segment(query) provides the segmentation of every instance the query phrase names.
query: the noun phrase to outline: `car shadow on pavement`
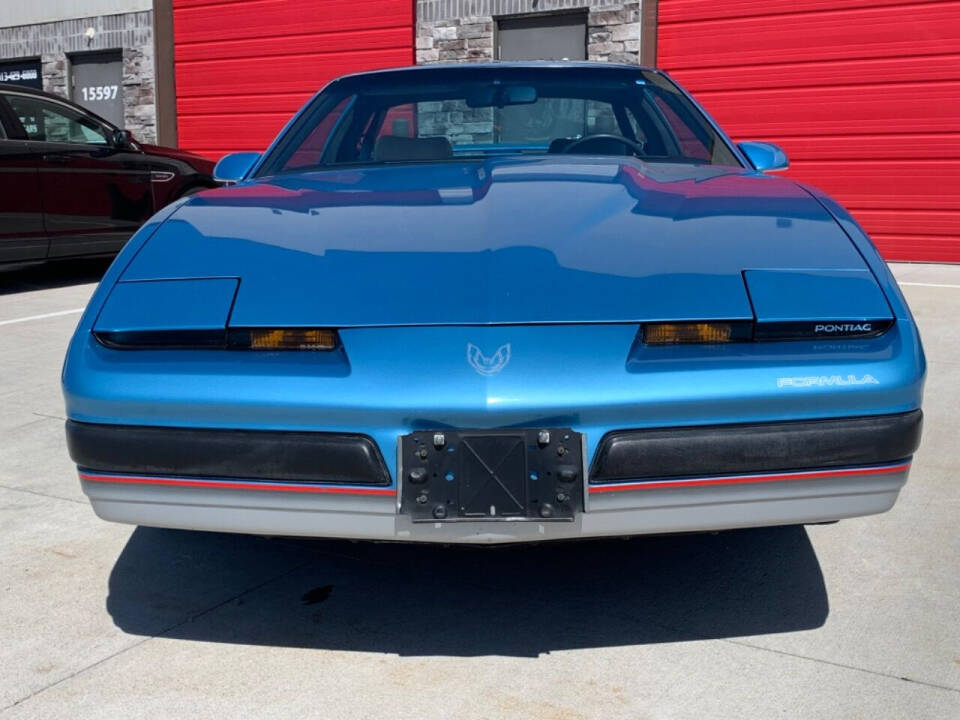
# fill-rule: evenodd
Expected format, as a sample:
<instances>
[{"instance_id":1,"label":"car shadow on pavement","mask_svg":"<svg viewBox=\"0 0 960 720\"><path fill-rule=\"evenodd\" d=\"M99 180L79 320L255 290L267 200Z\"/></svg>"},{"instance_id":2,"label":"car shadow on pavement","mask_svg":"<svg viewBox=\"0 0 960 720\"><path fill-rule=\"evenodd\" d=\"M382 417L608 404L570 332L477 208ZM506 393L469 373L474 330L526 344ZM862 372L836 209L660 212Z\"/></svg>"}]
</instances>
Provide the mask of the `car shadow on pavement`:
<instances>
[{"instance_id":1,"label":"car shadow on pavement","mask_svg":"<svg viewBox=\"0 0 960 720\"><path fill-rule=\"evenodd\" d=\"M87 258L66 260L44 263L4 266L0 265L0 295L10 294L99 282L112 261L111 258Z\"/></svg>"},{"instance_id":2,"label":"car shadow on pavement","mask_svg":"<svg viewBox=\"0 0 960 720\"><path fill-rule=\"evenodd\" d=\"M557 650L672 642L798 631L822 626L828 614L828 600L819 564L804 527L780 527L709 534L563 542L503 547L446 547L304 539L272 539L250 536L136 528L110 575L107 608L117 626L129 633L200 641L432 656L536 655Z\"/></svg>"}]
</instances>

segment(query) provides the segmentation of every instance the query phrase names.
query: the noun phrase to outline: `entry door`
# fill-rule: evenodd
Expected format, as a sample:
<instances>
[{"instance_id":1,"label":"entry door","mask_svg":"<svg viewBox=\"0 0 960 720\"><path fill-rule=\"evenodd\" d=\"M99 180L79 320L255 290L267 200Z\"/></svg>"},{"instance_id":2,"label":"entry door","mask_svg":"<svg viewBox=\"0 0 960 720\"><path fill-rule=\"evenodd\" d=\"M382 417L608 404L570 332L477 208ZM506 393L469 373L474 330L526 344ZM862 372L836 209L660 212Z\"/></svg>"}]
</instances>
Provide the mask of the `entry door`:
<instances>
[{"instance_id":1,"label":"entry door","mask_svg":"<svg viewBox=\"0 0 960 720\"><path fill-rule=\"evenodd\" d=\"M154 210L150 170L146 158L140 152L114 147L111 136L112 128L66 104L36 96L11 93L6 97L16 119L20 123L27 147L38 166L42 195L44 223L50 240L49 257L116 252Z\"/></svg>"},{"instance_id":2,"label":"entry door","mask_svg":"<svg viewBox=\"0 0 960 720\"><path fill-rule=\"evenodd\" d=\"M10 138L13 132L2 95L0 95L0 262L42 259L46 257L48 244L43 223L40 186L36 161L29 152L24 141Z\"/></svg>"},{"instance_id":3,"label":"entry door","mask_svg":"<svg viewBox=\"0 0 960 720\"><path fill-rule=\"evenodd\" d=\"M501 60L517 61L538 60L586 60L586 13L568 13L557 15L543 15L532 17L500 20L498 26L498 53ZM510 143L540 135L543 139L545 149L550 140L567 134L558 121L572 116L579 111L586 115L586 105L583 101L555 98L543 98L533 105L509 106L495 110L495 126L499 128L499 142Z\"/></svg>"},{"instance_id":4,"label":"entry door","mask_svg":"<svg viewBox=\"0 0 960 720\"><path fill-rule=\"evenodd\" d=\"M122 68L122 55L118 52L77 55L71 57L72 75L72 97L75 102L120 128L124 127Z\"/></svg>"},{"instance_id":5,"label":"entry door","mask_svg":"<svg viewBox=\"0 0 960 720\"><path fill-rule=\"evenodd\" d=\"M577 61L586 59L586 44L587 16L581 12L574 14L548 15L532 17L500 20L498 26L498 59L512 61L539 60L566 60Z\"/></svg>"}]
</instances>

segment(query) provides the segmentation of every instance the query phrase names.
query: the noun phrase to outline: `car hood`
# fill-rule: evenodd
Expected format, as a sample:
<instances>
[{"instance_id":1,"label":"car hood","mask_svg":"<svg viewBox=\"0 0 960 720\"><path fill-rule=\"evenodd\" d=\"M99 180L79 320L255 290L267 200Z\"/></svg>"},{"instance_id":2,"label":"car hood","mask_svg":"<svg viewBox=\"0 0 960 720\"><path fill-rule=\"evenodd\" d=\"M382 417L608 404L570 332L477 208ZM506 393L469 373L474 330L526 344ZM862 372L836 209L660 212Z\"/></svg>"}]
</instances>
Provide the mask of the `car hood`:
<instances>
[{"instance_id":1,"label":"car hood","mask_svg":"<svg viewBox=\"0 0 960 720\"><path fill-rule=\"evenodd\" d=\"M808 193L791 181L733 168L645 163L622 158L548 157L371 167L286 175L241 184L194 197L161 226L124 272L123 282L177 278L238 278L229 319L230 326L361 326L604 322L629 323L653 320L748 319L754 316L744 277L745 270L811 269L866 272L864 261L831 215Z\"/></svg>"}]
</instances>

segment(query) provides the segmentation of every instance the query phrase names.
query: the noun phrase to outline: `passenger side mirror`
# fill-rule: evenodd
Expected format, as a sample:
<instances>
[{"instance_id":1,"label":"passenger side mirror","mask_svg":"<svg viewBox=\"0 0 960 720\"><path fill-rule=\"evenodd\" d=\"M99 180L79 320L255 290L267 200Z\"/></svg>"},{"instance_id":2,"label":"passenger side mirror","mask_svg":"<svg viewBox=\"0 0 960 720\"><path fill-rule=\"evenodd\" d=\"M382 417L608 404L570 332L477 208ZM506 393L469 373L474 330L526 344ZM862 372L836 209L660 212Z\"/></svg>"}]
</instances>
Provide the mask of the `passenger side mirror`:
<instances>
[{"instance_id":1,"label":"passenger side mirror","mask_svg":"<svg viewBox=\"0 0 960 720\"><path fill-rule=\"evenodd\" d=\"M777 145L770 143L749 141L738 143L739 148L757 171L766 172L786 170L790 165L786 153Z\"/></svg>"},{"instance_id":2,"label":"passenger side mirror","mask_svg":"<svg viewBox=\"0 0 960 720\"><path fill-rule=\"evenodd\" d=\"M242 152L227 154L219 160L214 169L214 179L219 182L232 183L242 181L262 156L258 153L250 152Z\"/></svg>"}]
</instances>

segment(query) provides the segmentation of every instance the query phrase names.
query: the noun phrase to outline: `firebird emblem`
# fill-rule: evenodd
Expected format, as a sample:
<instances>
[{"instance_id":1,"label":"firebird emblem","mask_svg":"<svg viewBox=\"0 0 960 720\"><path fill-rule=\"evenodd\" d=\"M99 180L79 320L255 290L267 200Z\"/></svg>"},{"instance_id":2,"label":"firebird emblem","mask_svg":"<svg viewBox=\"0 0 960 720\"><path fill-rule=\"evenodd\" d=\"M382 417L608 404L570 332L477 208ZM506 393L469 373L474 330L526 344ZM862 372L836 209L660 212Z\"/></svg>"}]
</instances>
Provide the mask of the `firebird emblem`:
<instances>
[{"instance_id":1,"label":"firebird emblem","mask_svg":"<svg viewBox=\"0 0 960 720\"><path fill-rule=\"evenodd\" d=\"M500 346L493 355L489 357L485 356L477 346L468 342L467 349L467 358L468 362L478 374L488 376L493 375L501 371L509 362L511 355L511 347L510 343Z\"/></svg>"}]
</instances>

